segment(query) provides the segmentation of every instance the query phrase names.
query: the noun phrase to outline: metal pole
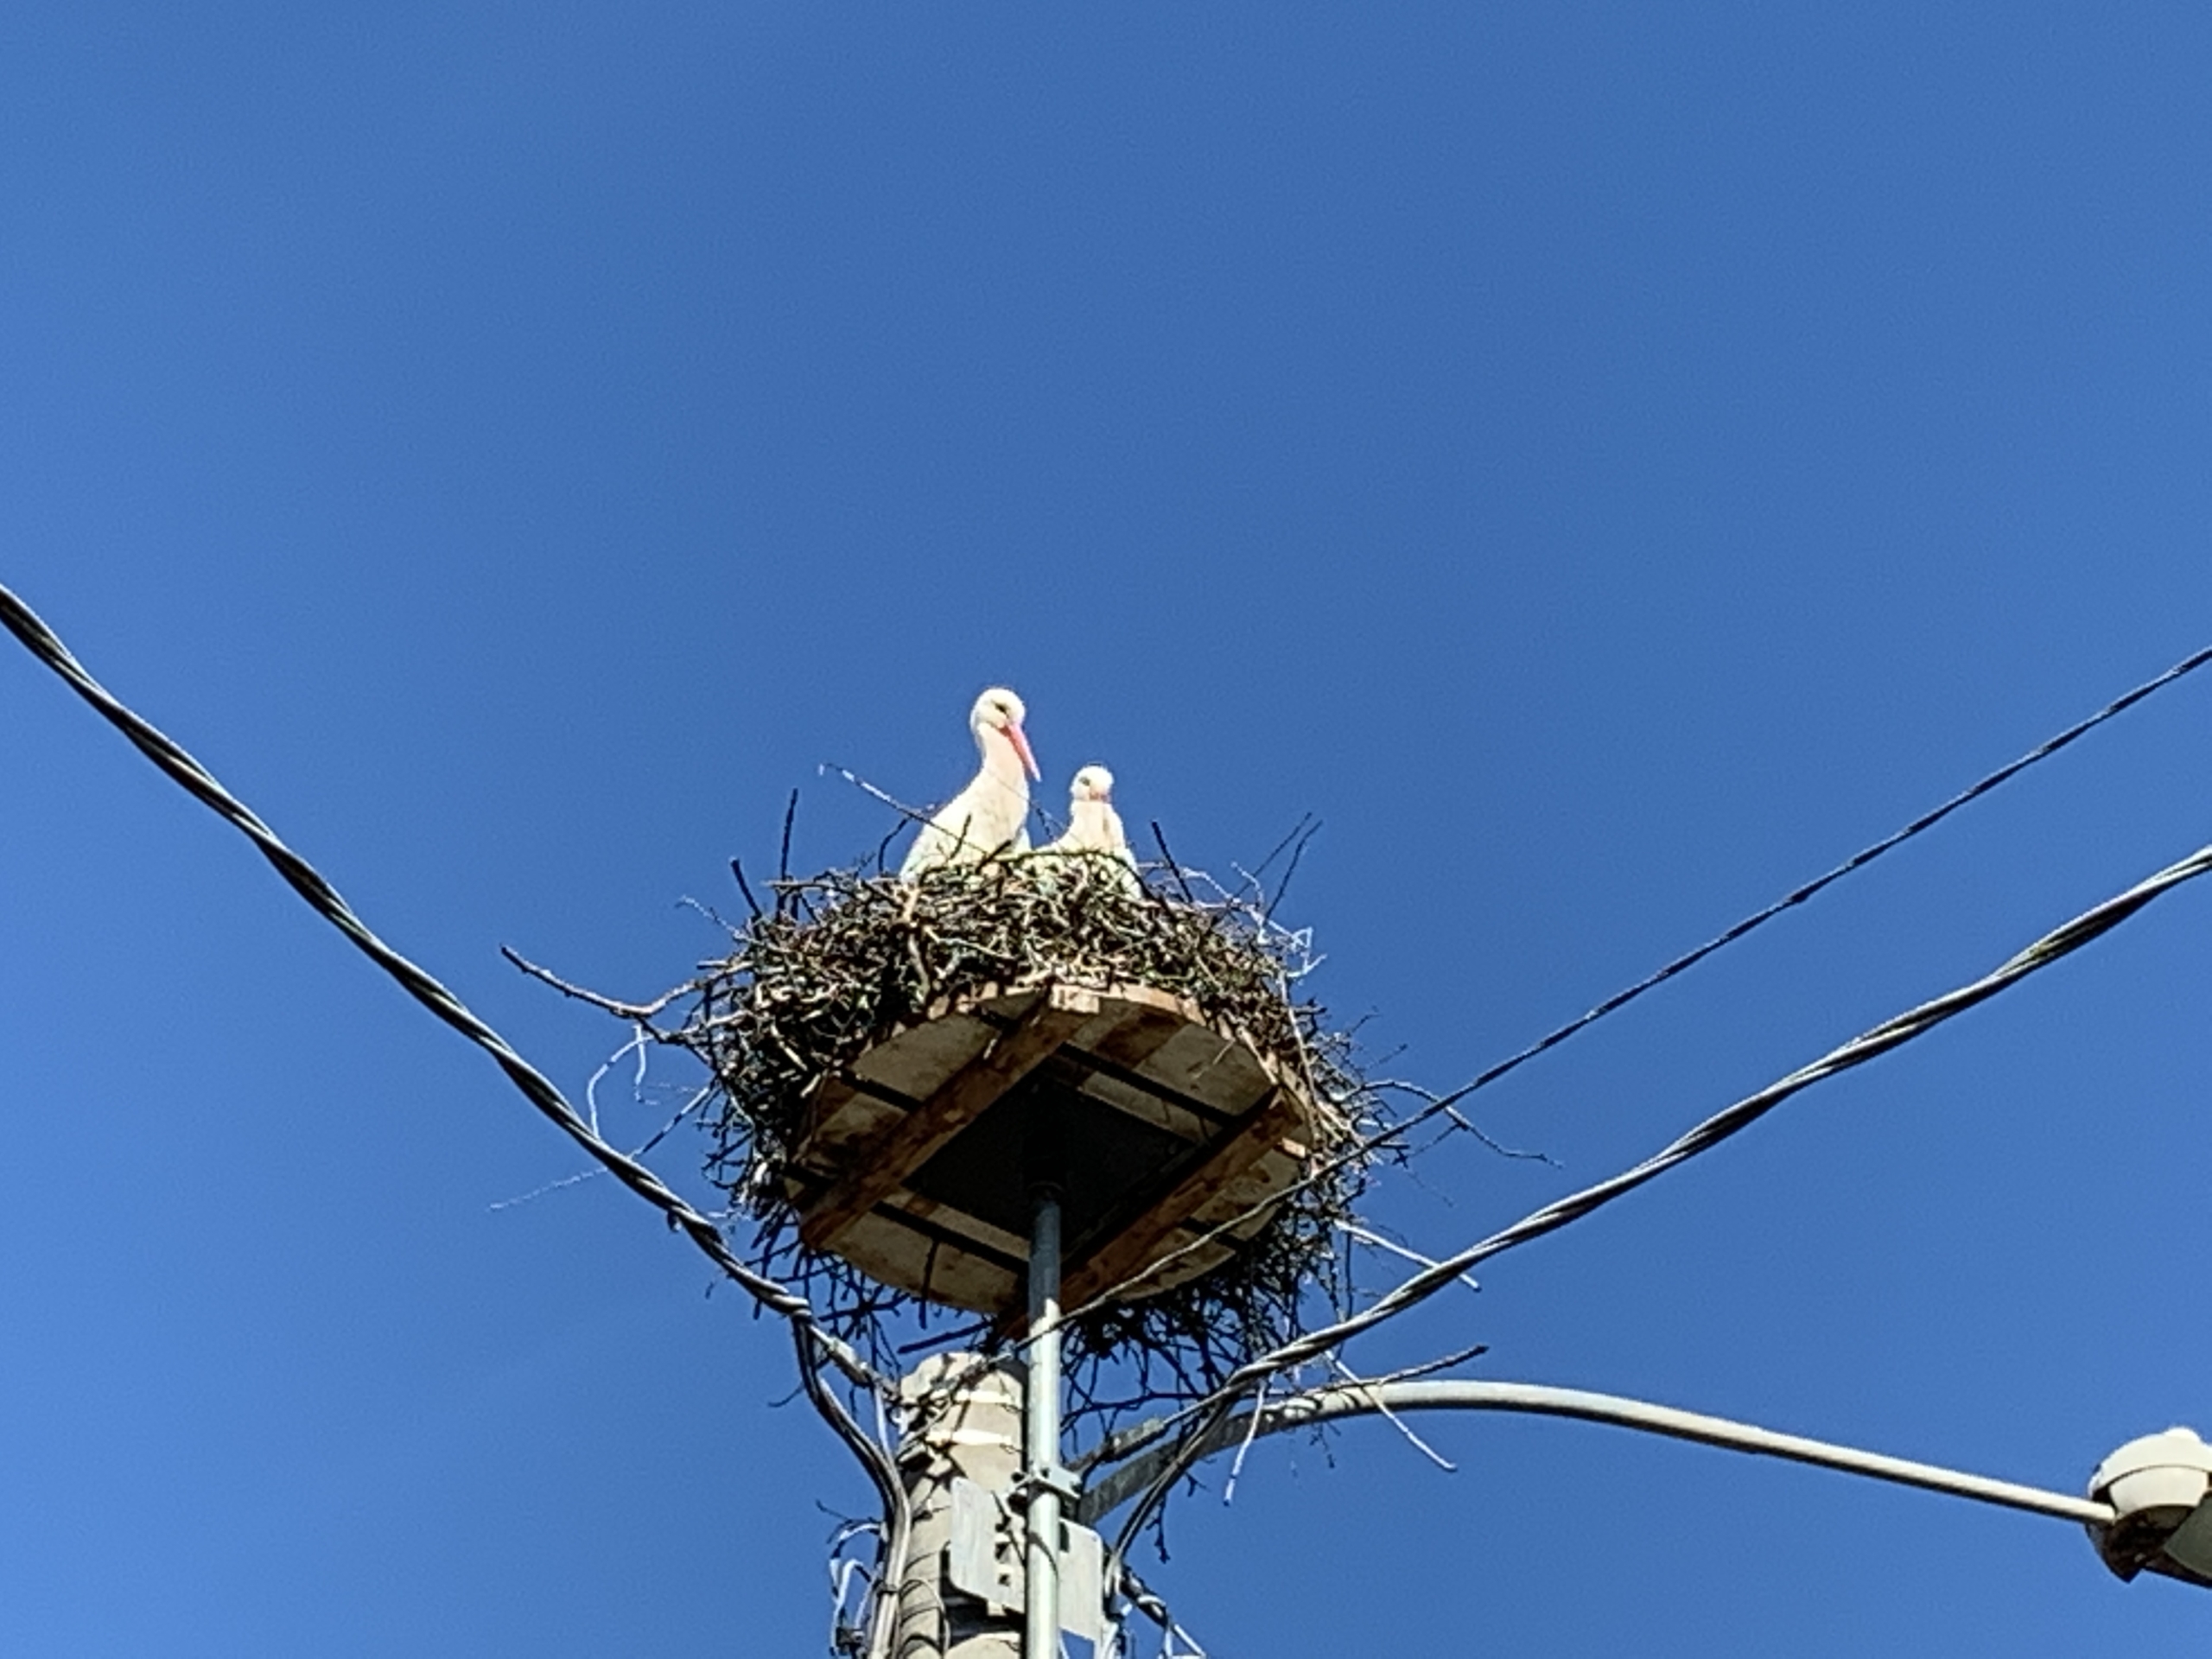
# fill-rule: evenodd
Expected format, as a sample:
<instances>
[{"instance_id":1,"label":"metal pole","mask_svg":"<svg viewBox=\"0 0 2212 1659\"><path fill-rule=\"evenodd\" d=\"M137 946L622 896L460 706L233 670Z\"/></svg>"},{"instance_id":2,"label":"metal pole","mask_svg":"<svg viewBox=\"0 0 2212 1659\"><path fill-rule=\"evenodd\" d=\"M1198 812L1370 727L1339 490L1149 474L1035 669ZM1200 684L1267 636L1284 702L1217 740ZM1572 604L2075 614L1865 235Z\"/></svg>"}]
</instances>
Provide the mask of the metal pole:
<instances>
[{"instance_id":1,"label":"metal pole","mask_svg":"<svg viewBox=\"0 0 2212 1659\"><path fill-rule=\"evenodd\" d=\"M1529 1413L1605 1423L1729 1449L1797 1461L2090 1525L2111 1525L2115 1510L2107 1503L1974 1475L1630 1399L1545 1385L1489 1382L1412 1381L1329 1387L1268 1402L1255 1429L1249 1410L1228 1420L1211 1439L1205 1455L1236 1445L1252 1433L1268 1433L1351 1415L1441 1409ZM1129 1459L1089 1488L1077 1514L1081 1520L1093 1523L1146 1489L1168 1465L1173 1447L1158 1446Z\"/></svg>"},{"instance_id":2,"label":"metal pole","mask_svg":"<svg viewBox=\"0 0 2212 1659\"><path fill-rule=\"evenodd\" d=\"M1033 1189L1035 1205L1028 1268L1028 1375L1026 1395L1026 1475L1027 1519L1024 1659L1056 1659L1058 1652L1058 1554L1062 1522L1061 1408L1060 1344L1061 1203L1058 1187L1039 1183Z\"/></svg>"}]
</instances>

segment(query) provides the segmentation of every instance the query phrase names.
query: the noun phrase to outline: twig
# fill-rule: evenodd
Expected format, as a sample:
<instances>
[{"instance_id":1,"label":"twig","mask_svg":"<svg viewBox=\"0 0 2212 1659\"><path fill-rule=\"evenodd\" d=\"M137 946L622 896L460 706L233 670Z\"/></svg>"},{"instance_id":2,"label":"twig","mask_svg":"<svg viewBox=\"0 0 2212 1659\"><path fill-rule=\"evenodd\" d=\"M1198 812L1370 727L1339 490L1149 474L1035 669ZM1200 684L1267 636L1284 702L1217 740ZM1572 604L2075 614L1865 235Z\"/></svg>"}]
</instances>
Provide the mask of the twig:
<instances>
[{"instance_id":1,"label":"twig","mask_svg":"<svg viewBox=\"0 0 2212 1659\"><path fill-rule=\"evenodd\" d=\"M1387 1372L1369 1380L1370 1387L1416 1379L1450 1369L1489 1352L1489 1344L1477 1344L1447 1355L1393 1371Z\"/></svg>"},{"instance_id":2,"label":"twig","mask_svg":"<svg viewBox=\"0 0 2212 1659\"><path fill-rule=\"evenodd\" d=\"M1186 903L1195 906L1199 902L1192 889L1181 867L1170 850L1160 825L1157 820L1151 820L1150 830L1166 865Z\"/></svg>"},{"instance_id":3,"label":"twig","mask_svg":"<svg viewBox=\"0 0 2212 1659\"><path fill-rule=\"evenodd\" d=\"M690 983L675 988L648 1004L626 1003L573 984L519 955L512 947L501 945L499 953L520 971L547 984L564 995L613 1014L632 1023L645 1024L694 988Z\"/></svg>"},{"instance_id":4,"label":"twig","mask_svg":"<svg viewBox=\"0 0 2212 1659\"><path fill-rule=\"evenodd\" d=\"M575 1173L544 1185L526 1193L493 1203L487 1206L488 1212L497 1212L521 1206L557 1191L578 1185L607 1173L602 1167L594 1167Z\"/></svg>"},{"instance_id":5,"label":"twig","mask_svg":"<svg viewBox=\"0 0 2212 1659\"><path fill-rule=\"evenodd\" d=\"M1341 1220L1337 1223L1338 1228L1350 1236L1426 1268L1434 1268L1437 1264L1434 1260L1357 1224ZM1479 1293L1481 1287L1471 1276L1463 1274L1457 1277L1470 1291Z\"/></svg>"},{"instance_id":6,"label":"twig","mask_svg":"<svg viewBox=\"0 0 2212 1659\"><path fill-rule=\"evenodd\" d=\"M1437 1452L1412 1430L1397 1414L1378 1400L1376 1408L1379 1414L1404 1436L1406 1440L1445 1472L1456 1474L1458 1466ZM1357 1387L1369 1387L1371 1380L1361 1377L1344 1363L1340 1357L1332 1355L1330 1363L1342 1378ZM1256 1433L1257 1414L1256 1411L1253 1432Z\"/></svg>"},{"instance_id":7,"label":"twig","mask_svg":"<svg viewBox=\"0 0 2212 1659\"><path fill-rule=\"evenodd\" d=\"M1435 1091L1408 1081L1395 1078L1372 1078L1366 1086L1376 1094L1403 1093L1427 1103L1443 1103L1439 1108L1453 1128L1468 1135L1492 1153L1510 1160L1540 1162L1554 1168L1564 1167L1556 1158L1541 1150L1511 1147L1498 1141ZM1407 1125L1394 1126L1393 1134L1402 1138Z\"/></svg>"},{"instance_id":8,"label":"twig","mask_svg":"<svg viewBox=\"0 0 2212 1659\"><path fill-rule=\"evenodd\" d=\"M889 806L906 819L917 824L925 824L930 822L930 813L900 801L849 769L835 763L818 763L817 773L834 773L883 804Z\"/></svg>"},{"instance_id":9,"label":"twig","mask_svg":"<svg viewBox=\"0 0 2212 1659\"><path fill-rule=\"evenodd\" d=\"M1302 815L1294 825L1254 868L1252 874L1255 878L1263 875L1268 868L1296 840L1312 820L1313 815L1310 811Z\"/></svg>"},{"instance_id":10,"label":"twig","mask_svg":"<svg viewBox=\"0 0 2212 1659\"><path fill-rule=\"evenodd\" d=\"M633 1026L633 1036L598 1067L588 1081L586 1092L588 1120L594 1133L601 1132L595 1086L619 1059L634 1050L638 1057L638 1071L633 1081L633 1092L642 1088L646 1071L645 1046L650 1028L641 1021Z\"/></svg>"},{"instance_id":11,"label":"twig","mask_svg":"<svg viewBox=\"0 0 2212 1659\"><path fill-rule=\"evenodd\" d=\"M1240 1446L1224 1486L1222 1500L1224 1508L1231 1503L1236 1485L1252 1442L1256 1436L1258 1425L1265 1414L1268 1381L1263 1378L1255 1395L1252 1414L1252 1428Z\"/></svg>"},{"instance_id":12,"label":"twig","mask_svg":"<svg viewBox=\"0 0 2212 1659\"><path fill-rule=\"evenodd\" d=\"M733 856L729 861L729 865L736 883L755 921L762 919L764 912L747 882L740 860Z\"/></svg>"},{"instance_id":13,"label":"twig","mask_svg":"<svg viewBox=\"0 0 2212 1659\"><path fill-rule=\"evenodd\" d=\"M1284 874L1273 896L1268 899L1262 912L1263 919L1271 918L1274 912L1287 892L1296 874L1304 852L1322 826L1317 820L1309 830L1297 839Z\"/></svg>"}]
</instances>

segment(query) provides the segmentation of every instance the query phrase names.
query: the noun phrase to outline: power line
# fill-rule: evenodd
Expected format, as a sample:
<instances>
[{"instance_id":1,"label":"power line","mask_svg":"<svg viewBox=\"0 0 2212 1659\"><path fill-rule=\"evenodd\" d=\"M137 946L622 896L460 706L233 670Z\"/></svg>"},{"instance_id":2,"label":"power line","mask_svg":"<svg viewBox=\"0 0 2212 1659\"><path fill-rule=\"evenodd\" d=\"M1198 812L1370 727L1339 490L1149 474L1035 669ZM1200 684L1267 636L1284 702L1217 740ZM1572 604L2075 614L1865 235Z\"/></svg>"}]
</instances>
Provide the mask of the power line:
<instances>
[{"instance_id":1,"label":"power line","mask_svg":"<svg viewBox=\"0 0 2212 1659\"><path fill-rule=\"evenodd\" d=\"M1419 1109L1330 1156L1290 1187L1183 1242L1166 1256L1147 1263L1131 1277L1105 1289L1067 1317L1078 1318L1142 1282L1163 1266L1198 1252L1281 1201L1405 1137L1433 1119L1445 1116L1452 1127L1472 1131L1474 1126L1455 1111L1459 1103L1568 1039L1933 826L1963 807L2169 685L2212 662L2212 647L2207 645L1979 780L1893 832L1621 990L1446 1093L1428 1097ZM1163 859L1179 881L1182 874L1161 840Z\"/></svg>"},{"instance_id":2,"label":"power line","mask_svg":"<svg viewBox=\"0 0 2212 1659\"><path fill-rule=\"evenodd\" d=\"M637 1195L645 1199L761 1305L805 1331L846 1376L866 1389L887 1387L849 1345L818 1326L811 1305L794 1292L747 1267L730 1249L714 1222L670 1189L653 1171L599 1137L552 1083L434 976L384 942L359 919L331 884L179 745L121 702L88 672L47 625L15 594L0 585L0 622L168 777L245 836L299 895L435 1016L487 1052L526 1099Z\"/></svg>"},{"instance_id":3,"label":"power line","mask_svg":"<svg viewBox=\"0 0 2212 1659\"><path fill-rule=\"evenodd\" d=\"M1188 1433L1162 1475L1151 1484L1117 1546L1125 1551L1147 1515L1188 1467L1243 1390L1283 1370L1307 1362L1422 1302L1488 1258L1558 1230L1738 1134L1792 1096L1817 1083L1889 1052L2082 948L2178 886L2212 871L2212 846L2207 846L2051 931L1983 976L1884 1021L1816 1059L1709 1117L1634 1166L1559 1199L1412 1275L1358 1313L1316 1329L1235 1369L1213 1391L1179 1414L1181 1421L1203 1414L1205 1421Z\"/></svg>"},{"instance_id":4,"label":"power line","mask_svg":"<svg viewBox=\"0 0 2212 1659\"><path fill-rule=\"evenodd\" d=\"M2212 645L2208 645L1993 772L1905 825L1595 1006L1592 1009L1484 1071L1450 1097L1453 1102L1484 1087L1659 986L1945 819L1950 815L2172 683L2212 662Z\"/></svg>"}]
</instances>

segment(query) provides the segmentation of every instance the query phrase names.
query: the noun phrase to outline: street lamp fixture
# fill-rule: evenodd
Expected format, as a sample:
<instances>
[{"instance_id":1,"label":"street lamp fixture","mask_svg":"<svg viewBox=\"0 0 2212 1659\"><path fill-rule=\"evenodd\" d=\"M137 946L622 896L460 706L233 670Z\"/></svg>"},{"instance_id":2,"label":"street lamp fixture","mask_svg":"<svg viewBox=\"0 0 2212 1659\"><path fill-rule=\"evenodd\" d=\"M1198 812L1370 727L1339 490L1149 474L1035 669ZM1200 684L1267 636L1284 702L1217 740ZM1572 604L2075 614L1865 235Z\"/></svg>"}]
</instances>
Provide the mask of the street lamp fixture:
<instances>
[{"instance_id":1,"label":"street lamp fixture","mask_svg":"<svg viewBox=\"0 0 2212 1659\"><path fill-rule=\"evenodd\" d=\"M2106 1565L2124 1581L2146 1570L2212 1588L2212 1449L2191 1429L2178 1427L2130 1441L2109 1455L2091 1476L2089 1497L2111 1507L2114 1517L2109 1523L2090 1522L2087 1529Z\"/></svg>"}]
</instances>

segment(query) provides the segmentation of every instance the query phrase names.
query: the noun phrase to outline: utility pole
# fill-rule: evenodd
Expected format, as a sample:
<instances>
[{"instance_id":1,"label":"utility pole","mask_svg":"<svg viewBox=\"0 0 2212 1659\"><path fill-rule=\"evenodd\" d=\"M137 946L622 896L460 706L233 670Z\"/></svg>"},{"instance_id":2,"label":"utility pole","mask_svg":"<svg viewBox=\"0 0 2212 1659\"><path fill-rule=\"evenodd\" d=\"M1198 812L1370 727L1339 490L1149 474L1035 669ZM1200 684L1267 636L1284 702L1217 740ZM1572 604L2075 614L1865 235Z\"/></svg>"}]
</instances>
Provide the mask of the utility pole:
<instances>
[{"instance_id":1,"label":"utility pole","mask_svg":"<svg viewBox=\"0 0 2212 1659\"><path fill-rule=\"evenodd\" d=\"M1057 1185L1036 1181L1029 1275L1027 1363L954 1353L925 1359L899 1385L911 1422L898 1459L912 1517L906 1560L891 1567L897 1576L893 1659L1057 1659L1063 1622L1062 1548L1077 1492L1060 1459L1059 1282L1061 1205ZM1095 1548L1076 1553L1092 1567L1070 1585L1076 1627L1096 1637L1105 1634ZM1096 1535L1077 1528L1073 1542L1095 1545Z\"/></svg>"},{"instance_id":2,"label":"utility pole","mask_svg":"<svg viewBox=\"0 0 2212 1659\"><path fill-rule=\"evenodd\" d=\"M899 1383L911 1425L899 1452L899 1472L911 1505L912 1523L905 1561L889 1564L897 1575L893 1659L1021 1659L1020 1580L1010 1552L996 1547L1006 1535L1006 1505L1017 1484L1024 1458L1022 1381L1012 1367L963 1352L926 1358ZM995 1598L974 1592L977 1580L987 1578L999 1591Z\"/></svg>"}]
</instances>

